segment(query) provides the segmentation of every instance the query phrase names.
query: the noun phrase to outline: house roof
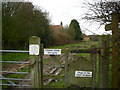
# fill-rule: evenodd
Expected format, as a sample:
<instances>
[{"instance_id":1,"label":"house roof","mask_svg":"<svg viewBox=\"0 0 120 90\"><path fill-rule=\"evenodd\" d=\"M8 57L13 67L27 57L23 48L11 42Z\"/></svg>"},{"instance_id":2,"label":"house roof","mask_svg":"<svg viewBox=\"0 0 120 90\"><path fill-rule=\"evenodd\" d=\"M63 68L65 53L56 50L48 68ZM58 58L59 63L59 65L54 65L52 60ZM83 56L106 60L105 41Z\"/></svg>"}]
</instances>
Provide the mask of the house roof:
<instances>
[{"instance_id":1,"label":"house roof","mask_svg":"<svg viewBox=\"0 0 120 90\"><path fill-rule=\"evenodd\" d=\"M89 36L85 34L81 34L84 36L82 37L86 37L89 38Z\"/></svg>"},{"instance_id":2,"label":"house roof","mask_svg":"<svg viewBox=\"0 0 120 90\"><path fill-rule=\"evenodd\" d=\"M63 29L63 26L59 25L51 25L50 28L55 30L59 30Z\"/></svg>"}]
</instances>

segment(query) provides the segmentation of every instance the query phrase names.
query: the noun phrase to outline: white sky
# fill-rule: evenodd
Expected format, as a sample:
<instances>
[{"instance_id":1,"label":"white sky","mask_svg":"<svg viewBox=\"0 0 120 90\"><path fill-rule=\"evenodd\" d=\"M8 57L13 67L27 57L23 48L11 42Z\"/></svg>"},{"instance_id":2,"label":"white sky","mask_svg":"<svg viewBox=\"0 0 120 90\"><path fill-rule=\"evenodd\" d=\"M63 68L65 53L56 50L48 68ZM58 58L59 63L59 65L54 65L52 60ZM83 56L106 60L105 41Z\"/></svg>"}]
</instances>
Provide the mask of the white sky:
<instances>
[{"instance_id":1,"label":"white sky","mask_svg":"<svg viewBox=\"0 0 120 90\"><path fill-rule=\"evenodd\" d=\"M80 20L82 15L86 12L86 9L81 8L82 3L84 2L85 0L29 0L30 1L34 4L32 5L36 5L39 6L44 10L46 10L49 14L50 20L51 18L51 24L58 25L59 25L61 21L63 22L63 26L68 25L69 25L72 19L76 19L79 23L82 30L85 30L85 33L89 35L90 34L94 34L84 29L85 28L86 28L95 33L96 34L102 34L106 31L104 31L104 26L102 26L99 30L95 30L98 29L99 25L100 24L95 23L91 25L89 23L85 23L84 20ZM87 0L86 1L90 1L92 0Z\"/></svg>"}]
</instances>

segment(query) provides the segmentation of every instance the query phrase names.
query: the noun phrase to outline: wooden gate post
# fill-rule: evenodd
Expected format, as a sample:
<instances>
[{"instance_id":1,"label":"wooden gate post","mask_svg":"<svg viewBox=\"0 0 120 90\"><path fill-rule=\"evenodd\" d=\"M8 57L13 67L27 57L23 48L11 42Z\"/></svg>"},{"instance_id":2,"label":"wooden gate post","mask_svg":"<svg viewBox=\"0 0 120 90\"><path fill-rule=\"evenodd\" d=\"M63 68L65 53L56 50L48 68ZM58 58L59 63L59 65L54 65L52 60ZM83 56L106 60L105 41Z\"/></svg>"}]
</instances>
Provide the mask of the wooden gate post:
<instances>
[{"instance_id":1,"label":"wooden gate post","mask_svg":"<svg viewBox=\"0 0 120 90\"><path fill-rule=\"evenodd\" d=\"M110 39L108 35L103 35L101 38L100 54L100 58L99 63L100 67L99 65L100 73L100 88L109 88L109 66L110 62L109 58L110 56L110 52L109 47L110 49L109 43L109 39Z\"/></svg>"},{"instance_id":2,"label":"wooden gate post","mask_svg":"<svg viewBox=\"0 0 120 90\"><path fill-rule=\"evenodd\" d=\"M40 82L41 78L39 78L39 67L40 53L40 38L36 36L33 36L29 38L29 52L30 58L31 72L31 88L38 88L39 90L40 86Z\"/></svg>"},{"instance_id":3,"label":"wooden gate post","mask_svg":"<svg viewBox=\"0 0 120 90\"><path fill-rule=\"evenodd\" d=\"M92 65L93 70L92 74L93 72L92 79L92 88L96 88L96 76L97 70L96 72L97 68L97 63L96 65L97 59L97 53L90 53L90 57L93 67ZM96 46L94 45L92 45L91 48L94 52L96 50Z\"/></svg>"},{"instance_id":4,"label":"wooden gate post","mask_svg":"<svg viewBox=\"0 0 120 90\"><path fill-rule=\"evenodd\" d=\"M119 48L118 46L119 50L119 66L118 70L119 74L119 79L118 84L120 89L120 28L120 26L118 30L119 32L118 34L119 38L119 46L118 44Z\"/></svg>"},{"instance_id":5,"label":"wooden gate post","mask_svg":"<svg viewBox=\"0 0 120 90\"><path fill-rule=\"evenodd\" d=\"M39 76L40 80L39 78L40 82L39 80L40 84L39 83L41 89L42 87L43 89L43 55L44 51L43 48L44 50L43 45L42 43L40 46L40 52L39 65Z\"/></svg>"},{"instance_id":6,"label":"wooden gate post","mask_svg":"<svg viewBox=\"0 0 120 90\"><path fill-rule=\"evenodd\" d=\"M118 28L118 16L120 16L116 13L113 13L112 18L112 88L118 88L119 86L118 82L119 78L119 70L118 72L119 66L119 57L120 59L119 51L119 47L118 49L119 45L119 41Z\"/></svg>"},{"instance_id":7,"label":"wooden gate post","mask_svg":"<svg viewBox=\"0 0 120 90\"><path fill-rule=\"evenodd\" d=\"M68 59L69 55L68 57L69 53L67 50L65 53L65 85L68 86L68 78L69 80L68 75Z\"/></svg>"}]
</instances>

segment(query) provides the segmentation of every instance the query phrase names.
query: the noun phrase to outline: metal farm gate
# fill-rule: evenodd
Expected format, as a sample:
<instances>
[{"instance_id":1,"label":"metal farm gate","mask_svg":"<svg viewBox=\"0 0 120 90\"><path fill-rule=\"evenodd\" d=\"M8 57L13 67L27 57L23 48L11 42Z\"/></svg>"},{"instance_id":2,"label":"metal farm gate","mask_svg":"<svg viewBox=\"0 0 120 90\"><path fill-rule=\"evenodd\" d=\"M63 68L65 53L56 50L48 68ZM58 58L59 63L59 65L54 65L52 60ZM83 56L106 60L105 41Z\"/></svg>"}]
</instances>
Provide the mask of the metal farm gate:
<instances>
[{"instance_id":1,"label":"metal farm gate","mask_svg":"<svg viewBox=\"0 0 120 90\"><path fill-rule=\"evenodd\" d=\"M1 53L28 53L30 58L28 59L30 59L29 62L15 61L4 61L0 60L1 65L2 63L6 63L17 64L15 65L20 64L29 64L30 66L30 70L31 68L30 72L25 72L9 71L5 71L1 70L0 73L0 86L11 86L15 88L40 88L41 84L40 86L41 83L40 82L41 78L39 78L40 76L40 72L43 72L41 71L39 72L41 63L40 59L42 58L40 52L41 54L40 47L41 47L40 42L40 38L35 36L33 36L29 38L29 51L13 50L0 50ZM8 78L3 75L6 74L17 74L21 75L22 74L29 75L30 78L24 78L26 79L18 78L12 78L14 77ZM30 83L28 84L17 84L13 81L26 81ZM2 81L4 80L8 82L7 83L3 83Z\"/></svg>"},{"instance_id":2,"label":"metal farm gate","mask_svg":"<svg viewBox=\"0 0 120 90\"><path fill-rule=\"evenodd\" d=\"M9 86L22 87L30 87L30 85L19 85L13 82L16 81L23 81L21 80L25 81L29 81L32 79L22 79L18 78L20 79L16 78L7 78L4 76L3 75L4 73L13 74L21 74L19 75L24 74L31 74L28 72L20 72L6 71L0 71L0 80L5 80L10 84L2 83L1 82L0 86ZM0 52L5 53L27 53L30 51L26 51L12 50L0 50ZM0 63L10 63L14 64L12 63L17 64L29 64L29 62L25 62L15 61L0 61Z\"/></svg>"}]
</instances>

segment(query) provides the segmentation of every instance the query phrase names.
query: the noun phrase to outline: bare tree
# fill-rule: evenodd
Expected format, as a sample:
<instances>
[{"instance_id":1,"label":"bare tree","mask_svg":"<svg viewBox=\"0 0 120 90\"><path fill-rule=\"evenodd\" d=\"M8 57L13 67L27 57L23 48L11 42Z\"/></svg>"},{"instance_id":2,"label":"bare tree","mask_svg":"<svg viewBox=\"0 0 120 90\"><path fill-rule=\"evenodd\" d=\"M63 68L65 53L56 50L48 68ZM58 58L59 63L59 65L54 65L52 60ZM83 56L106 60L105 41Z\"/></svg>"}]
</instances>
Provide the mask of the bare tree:
<instances>
[{"instance_id":1,"label":"bare tree","mask_svg":"<svg viewBox=\"0 0 120 90\"><path fill-rule=\"evenodd\" d=\"M88 2L84 3L84 7L88 9L88 10L85 14L85 16L81 19L85 19L92 22L97 21L95 22L100 22L101 25L105 24L109 22L111 22L112 13L115 12L115 13L119 13L119 19L120 17L120 0L110 0L112 1L108 0L101 0L98 2L94 2L92 3ZM120 19L119 20L120 22Z\"/></svg>"}]
</instances>

